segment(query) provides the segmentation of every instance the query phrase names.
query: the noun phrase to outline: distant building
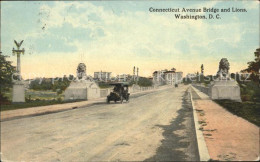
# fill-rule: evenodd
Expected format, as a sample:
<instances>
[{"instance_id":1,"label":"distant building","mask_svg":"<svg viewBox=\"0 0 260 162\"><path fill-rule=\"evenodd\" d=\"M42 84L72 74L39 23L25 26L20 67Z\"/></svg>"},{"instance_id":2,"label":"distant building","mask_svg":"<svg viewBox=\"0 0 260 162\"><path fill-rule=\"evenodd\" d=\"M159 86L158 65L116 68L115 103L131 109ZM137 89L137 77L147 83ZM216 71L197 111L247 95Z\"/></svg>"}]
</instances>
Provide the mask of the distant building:
<instances>
[{"instance_id":1,"label":"distant building","mask_svg":"<svg viewBox=\"0 0 260 162\"><path fill-rule=\"evenodd\" d=\"M175 75L176 73L175 78L175 83L179 84L180 83L182 82L183 76L183 72L176 72Z\"/></svg>"},{"instance_id":2,"label":"distant building","mask_svg":"<svg viewBox=\"0 0 260 162\"><path fill-rule=\"evenodd\" d=\"M163 70L159 71L155 71L153 74L153 83L156 85L165 85L166 84L165 79L165 74L163 74L167 71L166 70Z\"/></svg>"},{"instance_id":3,"label":"distant building","mask_svg":"<svg viewBox=\"0 0 260 162\"><path fill-rule=\"evenodd\" d=\"M176 70L177 69L173 68L170 70L166 70L168 69L157 71L156 70L153 74L153 83L156 85L173 85L181 83L183 75L183 72L176 72Z\"/></svg>"},{"instance_id":4,"label":"distant building","mask_svg":"<svg viewBox=\"0 0 260 162\"><path fill-rule=\"evenodd\" d=\"M176 74L175 70L171 70L164 72L165 78L165 83L168 85L174 85L175 84L175 80Z\"/></svg>"},{"instance_id":5,"label":"distant building","mask_svg":"<svg viewBox=\"0 0 260 162\"><path fill-rule=\"evenodd\" d=\"M105 72L99 71L101 72L94 72L94 79L96 80L103 81L107 81L111 80L111 72Z\"/></svg>"},{"instance_id":6,"label":"distant building","mask_svg":"<svg viewBox=\"0 0 260 162\"><path fill-rule=\"evenodd\" d=\"M119 81L128 82L126 81L131 81L133 77L134 76L132 76L129 74L120 74L122 75L117 75L117 80Z\"/></svg>"}]
</instances>

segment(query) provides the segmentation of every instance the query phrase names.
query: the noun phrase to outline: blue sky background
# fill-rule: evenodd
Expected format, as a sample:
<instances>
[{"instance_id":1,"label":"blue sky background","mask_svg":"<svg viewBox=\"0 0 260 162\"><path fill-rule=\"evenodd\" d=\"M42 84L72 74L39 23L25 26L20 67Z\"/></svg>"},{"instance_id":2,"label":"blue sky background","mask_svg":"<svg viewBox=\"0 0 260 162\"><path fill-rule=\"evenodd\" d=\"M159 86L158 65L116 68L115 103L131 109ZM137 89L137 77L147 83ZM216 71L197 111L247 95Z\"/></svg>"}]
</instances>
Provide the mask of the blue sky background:
<instances>
[{"instance_id":1,"label":"blue sky background","mask_svg":"<svg viewBox=\"0 0 260 162\"><path fill-rule=\"evenodd\" d=\"M228 58L231 66L231 72L236 72L247 67L247 62L253 60L254 56L253 53L259 46L259 2L255 1L232 1L228 2L216 1L164 1L160 2L152 1L127 1L123 2L113 1L103 2L93 1L63 2L54 1L52 2L43 1L37 2L1 2L1 50L6 55L10 55L10 59L16 63L16 58L10 54L14 45L13 40L24 40L23 46L26 52L22 59L22 75L26 78L38 76L61 76L64 74L75 74L76 69L78 62L83 62L87 64L87 70L89 75L93 75L93 71L110 71L114 74L132 73L132 67L137 65L140 69L140 74L144 76L152 75L152 71L163 69L169 69L173 67L185 73L193 73L200 70L200 65L204 64L206 74L215 74L218 69L218 63L221 58ZM246 8L248 12L244 13L219 13L222 20L176 20L173 13L153 13L149 12L149 7L158 8L200 8L204 7L225 8L233 7L238 8Z\"/></svg>"}]
</instances>

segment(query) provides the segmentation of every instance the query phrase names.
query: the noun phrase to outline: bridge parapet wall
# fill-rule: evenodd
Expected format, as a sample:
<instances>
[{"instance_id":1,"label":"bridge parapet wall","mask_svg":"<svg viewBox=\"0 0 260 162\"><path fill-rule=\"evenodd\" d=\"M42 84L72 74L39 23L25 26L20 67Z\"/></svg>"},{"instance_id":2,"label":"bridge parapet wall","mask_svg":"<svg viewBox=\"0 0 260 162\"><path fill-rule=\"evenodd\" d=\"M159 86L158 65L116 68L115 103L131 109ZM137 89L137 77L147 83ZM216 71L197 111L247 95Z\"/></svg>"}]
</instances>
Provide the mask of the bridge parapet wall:
<instances>
[{"instance_id":1,"label":"bridge parapet wall","mask_svg":"<svg viewBox=\"0 0 260 162\"><path fill-rule=\"evenodd\" d=\"M192 86L196 88L207 95L210 96L210 87L207 87L203 85L199 84L192 84Z\"/></svg>"}]
</instances>

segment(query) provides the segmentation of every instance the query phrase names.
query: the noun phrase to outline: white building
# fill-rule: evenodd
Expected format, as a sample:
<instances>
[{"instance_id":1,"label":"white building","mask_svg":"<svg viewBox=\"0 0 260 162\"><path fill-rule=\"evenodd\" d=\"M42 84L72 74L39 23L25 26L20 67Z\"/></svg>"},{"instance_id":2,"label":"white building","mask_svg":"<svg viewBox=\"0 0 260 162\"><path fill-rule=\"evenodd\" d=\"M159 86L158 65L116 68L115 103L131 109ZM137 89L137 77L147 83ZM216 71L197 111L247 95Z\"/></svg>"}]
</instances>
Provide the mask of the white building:
<instances>
[{"instance_id":1,"label":"white building","mask_svg":"<svg viewBox=\"0 0 260 162\"><path fill-rule=\"evenodd\" d=\"M175 85L175 82L176 74L175 70L172 70L164 72L165 79L165 83L168 85Z\"/></svg>"},{"instance_id":2,"label":"white building","mask_svg":"<svg viewBox=\"0 0 260 162\"><path fill-rule=\"evenodd\" d=\"M169 70L165 69L167 70L155 71L153 74L153 83L156 85L165 85L165 84L169 85L173 85L178 84L182 82L182 78L183 72L176 72L176 69L174 68L170 69L172 70Z\"/></svg>"},{"instance_id":3,"label":"white building","mask_svg":"<svg viewBox=\"0 0 260 162\"><path fill-rule=\"evenodd\" d=\"M183 78L183 72L176 72L175 75L175 82L178 84L182 82Z\"/></svg>"},{"instance_id":4,"label":"white building","mask_svg":"<svg viewBox=\"0 0 260 162\"><path fill-rule=\"evenodd\" d=\"M132 76L128 74L120 74L122 75L117 75L117 80L120 81L125 81L123 82L130 81L132 78Z\"/></svg>"},{"instance_id":5,"label":"white building","mask_svg":"<svg viewBox=\"0 0 260 162\"><path fill-rule=\"evenodd\" d=\"M94 79L96 80L103 81L107 81L111 79L111 72L105 72L99 71L101 72L94 72Z\"/></svg>"},{"instance_id":6,"label":"white building","mask_svg":"<svg viewBox=\"0 0 260 162\"><path fill-rule=\"evenodd\" d=\"M163 70L159 71L155 71L153 74L153 83L156 85L165 85L166 83L165 76L165 72L168 70Z\"/></svg>"}]
</instances>

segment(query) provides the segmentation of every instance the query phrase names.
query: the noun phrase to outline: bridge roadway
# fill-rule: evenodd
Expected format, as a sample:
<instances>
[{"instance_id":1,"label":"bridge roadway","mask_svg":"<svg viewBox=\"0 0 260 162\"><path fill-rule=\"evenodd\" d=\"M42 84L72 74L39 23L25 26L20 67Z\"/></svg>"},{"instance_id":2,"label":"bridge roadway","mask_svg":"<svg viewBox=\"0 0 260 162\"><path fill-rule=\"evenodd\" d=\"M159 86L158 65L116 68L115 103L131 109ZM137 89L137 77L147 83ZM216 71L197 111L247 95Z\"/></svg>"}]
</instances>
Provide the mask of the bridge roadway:
<instances>
[{"instance_id":1,"label":"bridge roadway","mask_svg":"<svg viewBox=\"0 0 260 162\"><path fill-rule=\"evenodd\" d=\"M94 105L62 112L18 119L1 122L1 159L15 161L51 161L141 161L159 161L183 161L199 160L195 130L189 93L187 92L188 86L182 85L177 88L171 88L146 94L130 96L130 102L121 104L120 103L114 104L98 103Z\"/></svg>"}]
</instances>

